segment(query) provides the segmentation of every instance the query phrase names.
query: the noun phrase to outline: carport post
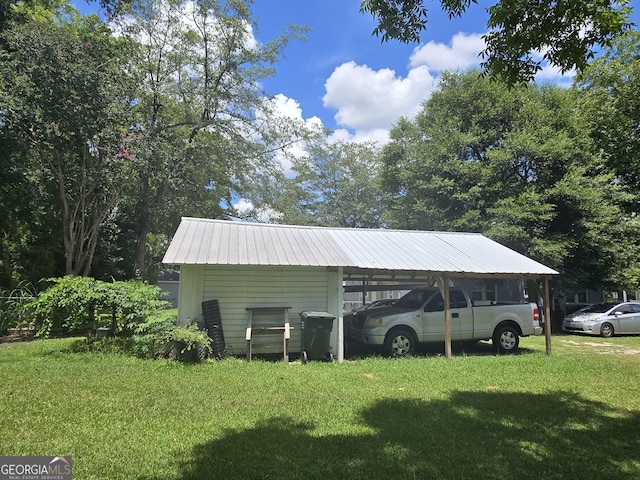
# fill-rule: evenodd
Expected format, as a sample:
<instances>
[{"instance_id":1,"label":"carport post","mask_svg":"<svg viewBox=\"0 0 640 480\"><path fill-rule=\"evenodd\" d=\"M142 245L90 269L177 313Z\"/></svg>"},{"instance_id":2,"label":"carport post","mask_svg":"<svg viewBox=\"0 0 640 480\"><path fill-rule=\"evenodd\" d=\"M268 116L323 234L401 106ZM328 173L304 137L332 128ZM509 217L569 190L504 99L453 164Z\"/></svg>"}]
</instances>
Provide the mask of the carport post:
<instances>
[{"instance_id":1,"label":"carport post","mask_svg":"<svg viewBox=\"0 0 640 480\"><path fill-rule=\"evenodd\" d=\"M551 314L550 297L549 280L546 276L544 279L544 306L545 328L545 332L546 354L550 356L552 352L551 345Z\"/></svg>"},{"instance_id":2,"label":"carport post","mask_svg":"<svg viewBox=\"0 0 640 480\"><path fill-rule=\"evenodd\" d=\"M449 359L452 358L452 350L451 327L450 295L449 282L447 277L443 275L438 280L441 285L441 289L443 294L444 306L445 334L445 358Z\"/></svg>"},{"instance_id":3,"label":"carport post","mask_svg":"<svg viewBox=\"0 0 640 480\"><path fill-rule=\"evenodd\" d=\"M338 278L337 299L337 306L336 310L337 316L337 342L336 349L338 363L344 363L344 328L343 315L344 293L343 281L344 275L343 267L338 267Z\"/></svg>"}]
</instances>

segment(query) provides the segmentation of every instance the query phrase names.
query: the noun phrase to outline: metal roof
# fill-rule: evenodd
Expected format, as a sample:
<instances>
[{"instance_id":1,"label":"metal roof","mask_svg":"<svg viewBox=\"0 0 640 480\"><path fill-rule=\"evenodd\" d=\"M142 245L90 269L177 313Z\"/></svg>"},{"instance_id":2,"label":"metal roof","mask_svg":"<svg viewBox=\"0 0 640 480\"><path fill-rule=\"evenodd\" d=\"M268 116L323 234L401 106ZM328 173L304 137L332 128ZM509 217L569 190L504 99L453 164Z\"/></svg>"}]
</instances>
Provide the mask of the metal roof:
<instances>
[{"instance_id":1,"label":"metal roof","mask_svg":"<svg viewBox=\"0 0 640 480\"><path fill-rule=\"evenodd\" d=\"M346 274L415 278L444 273L456 276L491 276L516 277L556 275L558 272L477 233L466 233L312 227L254 223L191 218L184 217L162 261L166 264L244 265L312 266L332 268L343 267Z\"/></svg>"}]
</instances>

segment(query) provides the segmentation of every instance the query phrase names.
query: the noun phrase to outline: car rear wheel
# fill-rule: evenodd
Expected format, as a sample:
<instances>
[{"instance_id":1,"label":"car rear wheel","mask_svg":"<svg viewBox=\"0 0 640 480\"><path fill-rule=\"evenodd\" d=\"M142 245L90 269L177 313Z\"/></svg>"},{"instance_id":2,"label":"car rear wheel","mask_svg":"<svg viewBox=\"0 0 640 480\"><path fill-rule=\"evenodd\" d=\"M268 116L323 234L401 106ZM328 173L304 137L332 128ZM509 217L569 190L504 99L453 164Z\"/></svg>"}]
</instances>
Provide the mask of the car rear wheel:
<instances>
[{"instance_id":1,"label":"car rear wheel","mask_svg":"<svg viewBox=\"0 0 640 480\"><path fill-rule=\"evenodd\" d=\"M405 329L397 329L388 333L385 339L384 346L387 354L392 357L401 357L406 356L414 352L416 347L416 342L415 338L411 332Z\"/></svg>"},{"instance_id":2,"label":"car rear wheel","mask_svg":"<svg viewBox=\"0 0 640 480\"><path fill-rule=\"evenodd\" d=\"M511 353L517 351L519 346L519 333L517 329L510 325L504 325L497 328L494 334L492 341L495 348L501 353Z\"/></svg>"},{"instance_id":3,"label":"car rear wheel","mask_svg":"<svg viewBox=\"0 0 640 480\"><path fill-rule=\"evenodd\" d=\"M600 335L603 337L608 338L613 337L614 333L614 329L612 325L609 323L605 323L601 326L600 331Z\"/></svg>"}]
</instances>

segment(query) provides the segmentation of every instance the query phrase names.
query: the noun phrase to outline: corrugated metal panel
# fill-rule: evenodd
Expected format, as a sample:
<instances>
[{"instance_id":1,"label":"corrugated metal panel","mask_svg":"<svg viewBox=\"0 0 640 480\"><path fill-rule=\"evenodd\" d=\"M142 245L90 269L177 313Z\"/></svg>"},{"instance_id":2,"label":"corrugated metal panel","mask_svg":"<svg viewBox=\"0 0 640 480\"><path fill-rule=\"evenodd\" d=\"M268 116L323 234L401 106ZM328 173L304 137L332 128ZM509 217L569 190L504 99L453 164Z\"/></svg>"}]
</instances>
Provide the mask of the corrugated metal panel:
<instances>
[{"instance_id":1,"label":"corrugated metal panel","mask_svg":"<svg viewBox=\"0 0 640 480\"><path fill-rule=\"evenodd\" d=\"M170 264L253 265L339 266L349 264L349 259L331 236L328 229L212 220L187 218L183 218L162 262Z\"/></svg>"},{"instance_id":2,"label":"corrugated metal panel","mask_svg":"<svg viewBox=\"0 0 640 480\"><path fill-rule=\"evenodd\" d=\"M555 271L479 234L461 233L304 227L188 218L183 219L162 262L169 264L251 265L313 266L396 271L445 272L464 274L511 274L556 275Z\"/></svg>"}]
</instances>

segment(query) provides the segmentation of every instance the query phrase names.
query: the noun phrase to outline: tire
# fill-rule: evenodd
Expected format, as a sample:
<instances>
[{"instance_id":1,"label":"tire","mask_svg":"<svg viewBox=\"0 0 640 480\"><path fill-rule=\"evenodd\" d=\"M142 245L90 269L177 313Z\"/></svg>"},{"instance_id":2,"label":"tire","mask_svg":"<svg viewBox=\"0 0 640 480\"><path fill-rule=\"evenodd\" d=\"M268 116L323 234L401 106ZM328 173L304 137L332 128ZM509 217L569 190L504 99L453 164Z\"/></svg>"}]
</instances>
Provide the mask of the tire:
<instances>
[{"instance_id":1,"label":"tire","mask_svg":"<svg viewBox=\"0 0 640 480\"><path fill-rule=\"evenodd\" d=\"M308 357L307 352L303 350L301 355L302 363L305 364L308 362Z\"/></svg>"},{"instance_id":2,"label":"tire","mask_svg":"<svg viewBox=\"0 0 640 480\"><path fill-rule=\"evenodd\" d=\"M413 334L409 331L405 329L395 329L388 333L385 339L384 345L385 351L390 357L403 357L411 354L415 352L416 344L417 342Z\"/></svg>"},{"instance_id":3,"label":"tire","mask_svg":"<svg viewBox=\"0 0 640 480\"><path fill-rule=\"evenodd\" d=\"M614 336L614 329L613 325L607 322L602 325L600 329L600 334L601 336L606 338L610 338Z\"/></svg>"},{"instance_id":4,"label":"tire","mask_svg":"<svg viewBox=\"0 0 640 480\"><path fill-rule=\"evenodd\" d=\"M498 327L494 333L492 343L499 353L512 353L517 351L519 346L519 332L514 326L508 325L504 325Z\"/></svg>"}]
</instances>

